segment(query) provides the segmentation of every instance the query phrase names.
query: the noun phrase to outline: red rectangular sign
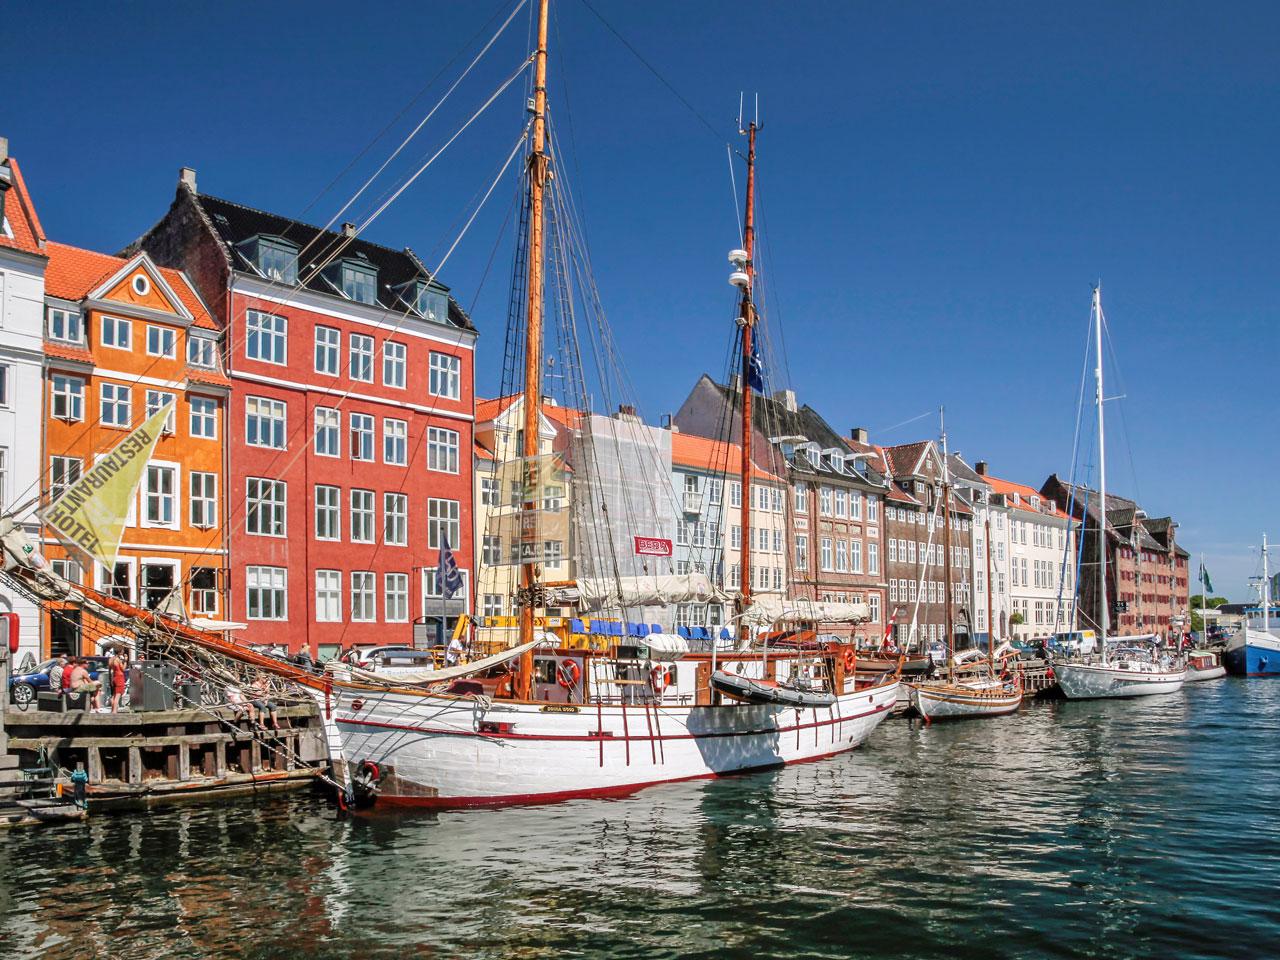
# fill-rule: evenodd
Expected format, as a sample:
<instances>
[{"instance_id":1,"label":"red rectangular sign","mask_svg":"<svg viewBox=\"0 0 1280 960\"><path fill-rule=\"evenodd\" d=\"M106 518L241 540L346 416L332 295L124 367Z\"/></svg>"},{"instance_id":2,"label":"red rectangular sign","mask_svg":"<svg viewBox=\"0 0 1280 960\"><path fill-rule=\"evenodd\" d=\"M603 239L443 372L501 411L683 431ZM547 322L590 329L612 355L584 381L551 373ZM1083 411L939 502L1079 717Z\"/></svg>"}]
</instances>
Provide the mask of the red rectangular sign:
<instances>
[{"instance_id":1,"label":"red rectangular sign","mask_svg":"<svg viewBox=\"0 0 1280 960\"><path fill-rule=\"evenodd\" d=\"M672 541L668 539L634 536L635 551L637 555L660 556L668 557L672 556Z\"/></svg>"}]
</instances>

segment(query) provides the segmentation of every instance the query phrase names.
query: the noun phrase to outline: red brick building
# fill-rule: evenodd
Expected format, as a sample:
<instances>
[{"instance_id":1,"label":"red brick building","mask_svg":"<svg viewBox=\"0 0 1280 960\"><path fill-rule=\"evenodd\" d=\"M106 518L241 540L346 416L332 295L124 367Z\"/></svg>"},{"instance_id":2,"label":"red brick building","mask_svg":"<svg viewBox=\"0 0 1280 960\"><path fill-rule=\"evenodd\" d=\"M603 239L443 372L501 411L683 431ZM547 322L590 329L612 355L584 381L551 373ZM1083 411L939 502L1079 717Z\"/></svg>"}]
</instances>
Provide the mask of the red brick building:
<instances>
[{"instance_id":1,"label":"red brick building","mask_svg":"<svg viewBox=\"0 0 1280 960\"><path fill-rule=\"evenodd\" d=\"M1175 634L1189 628L1189 554L1176 543L1176 522L1170 517L1150 518L1135 501L1108 493L1106 509L1107 557L1107 598L1111 606L1110 631L1120 634ZM1098 580L1097 539L1100 517L1097 492L1079 486L1073 487L1052 474L1040 490L1043 495L1053 499L1062 510L1070 512L1074 519L1084 521L1082 562L1079 571L1079 618L1081 627L1096 628L1101 618Z\"/></svg>"},{"instance_id":2,"label":"red brick building","mask_svg":"<svg viewBox=\"0 0 1280 960\"><path fill-rule=\"evenodd\" d=\"M450 623L470 608L473 543L471 455L473 448L475 330L470 320L412 252L369 243L346 225L337 233L196 192L195 171L184 170L170 211L136 245L163 265L184 268L224 329L225 367L232 382L229 422L230 619L248 622L245 639L328 657L354 643L410 643L414 635L435 636L442 616ZM446 537L468 582L464 592L446 602L441 598L435 576L441 537Z\"/></svg>"}]
</instances>

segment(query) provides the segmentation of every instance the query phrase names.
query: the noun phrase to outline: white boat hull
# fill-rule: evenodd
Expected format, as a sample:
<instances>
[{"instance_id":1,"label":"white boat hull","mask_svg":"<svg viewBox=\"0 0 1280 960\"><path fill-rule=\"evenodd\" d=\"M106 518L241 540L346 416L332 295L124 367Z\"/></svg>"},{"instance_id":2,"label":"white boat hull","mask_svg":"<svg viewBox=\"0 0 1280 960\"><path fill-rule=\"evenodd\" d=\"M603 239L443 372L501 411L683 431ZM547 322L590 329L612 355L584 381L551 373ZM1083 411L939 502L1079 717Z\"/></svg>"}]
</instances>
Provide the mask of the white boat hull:
<instances>
[{"instance_id":1,"label":"white boat hull","mask_svg":"<svg viewBox=\"0 0 1280 960\"><path fill-rule=\"evenodd\" d=\"M891 679L877 686L842 694L830 708L804 708L738 703L715 706L633 704L571 705L500 701L353 688L339 689L333 716L347 762L355 766L372 760L382 778L378 801L440 807L552 802L574 798L624 795L650 785L722 775L827 757L859 746L889 714L897 699L899 682Z\"/></svg>"},{"instance_id":2,"label":"white boat hull","mask_svg":"<svg viewBox=\"0 0 1280 960\"><path fill-rule=\"evenodd\" d=\"M1163 694L1175 692L1182 687L1187 677L1187 669L1146 671L1125 668L1118 665L1055 663L1053 667L1058 684L1065 696L1071 699L1123 698Z\"/></svg>"},{"instance_id":3,"label":"white boat hull","mask_svg":"<svg viewBox=\"0 0 1280 960\"><path fill-rule=\"evenodd\" d=\"M1205 681L1219 678L1225 676L1227 671L1225 666L1219 664L1213 667L1205 669L1200 669L1189 666L1187 670L1186 682L1192 682Z\"/></svg>"},{"instance_id":4,"label":"white boat hull","mask_svg":"<svg viewBox=\"0 0 1280 960\"><path fill-rule=\"evenodd\" d=\"M1009 691L1002 687L990 688L981 688L958 684L924 683L909 685L912 704L927 721L942 719L955 719L1006 715L1018 711L1023 699L1023 690Z\"/></svg>"}]
</instances>

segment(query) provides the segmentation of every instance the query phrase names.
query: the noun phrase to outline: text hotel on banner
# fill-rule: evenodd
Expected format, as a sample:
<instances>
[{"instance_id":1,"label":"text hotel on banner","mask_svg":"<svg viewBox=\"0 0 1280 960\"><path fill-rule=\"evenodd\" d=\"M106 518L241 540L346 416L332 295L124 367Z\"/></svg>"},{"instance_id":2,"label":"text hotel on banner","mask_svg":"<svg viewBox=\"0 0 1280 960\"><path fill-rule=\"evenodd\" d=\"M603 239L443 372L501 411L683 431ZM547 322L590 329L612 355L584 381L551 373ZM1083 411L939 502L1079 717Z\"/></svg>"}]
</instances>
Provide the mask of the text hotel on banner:
<instances>
[{"instance_id":1,"label":"text hotel on banner","mask_svg":"<svg viewBox=\"0 0 1280 960\"><path fill-rule=\"evenodd\" d=\"M672 541L668 539L634 536L635 554L639 555L667 557L672 556L673 548Z\"/></svg>"}]
</instances>

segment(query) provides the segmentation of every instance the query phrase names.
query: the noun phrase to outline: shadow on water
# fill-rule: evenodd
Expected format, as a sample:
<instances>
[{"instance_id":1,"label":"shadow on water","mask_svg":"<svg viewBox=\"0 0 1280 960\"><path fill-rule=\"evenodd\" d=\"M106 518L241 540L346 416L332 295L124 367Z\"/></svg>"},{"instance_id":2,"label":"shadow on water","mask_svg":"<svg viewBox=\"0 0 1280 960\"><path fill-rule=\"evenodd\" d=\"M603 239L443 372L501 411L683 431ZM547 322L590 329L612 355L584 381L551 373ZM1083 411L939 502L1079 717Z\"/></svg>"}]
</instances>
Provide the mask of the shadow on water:
<instances>
[{"instance_id":1,"label":"shadow on water","mask_svg":"<svg viewBox=\"0 0 1280 960\"><path fill-rule=\"evenodd\" d=\"M850 957L1239 957L1272 955L1280 923L1273 893L1278 877L1280 780L1274 776L1274 745L1280 741L1280 685L1226 680L1137 705L1117 702L1033 704L1012 718L927 727L890 721L861 750L825 761L723 780L655 788L626 799L433 815L381 812L342 823L311 797L276 798L90 819L85 825L15 833L0 840L0 956L148 958L543 957L821 958Z\"/></svg>"}]
</instances>

